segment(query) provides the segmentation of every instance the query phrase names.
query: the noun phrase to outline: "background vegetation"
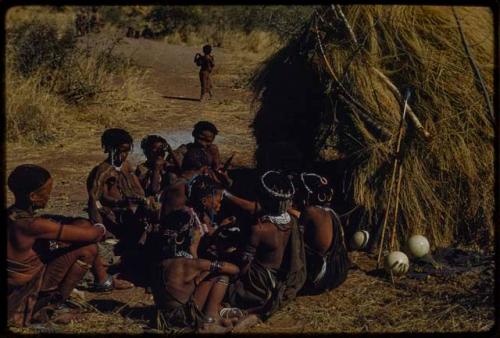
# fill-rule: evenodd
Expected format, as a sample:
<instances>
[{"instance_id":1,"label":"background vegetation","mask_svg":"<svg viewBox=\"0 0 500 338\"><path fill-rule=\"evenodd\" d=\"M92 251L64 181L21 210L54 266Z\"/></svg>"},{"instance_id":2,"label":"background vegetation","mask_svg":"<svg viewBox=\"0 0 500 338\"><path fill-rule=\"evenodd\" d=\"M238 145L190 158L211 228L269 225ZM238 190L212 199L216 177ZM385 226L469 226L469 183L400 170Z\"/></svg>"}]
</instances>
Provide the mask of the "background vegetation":
<instances>
[{"instance_id":1,"label":"background vegetation","mask_svg":"<svg viewBox=\"0 0 500 338\"><path fill-rule=\"evenodd\" d=\"M217 47L253 53L260 53L273 50L299 30L311 11L311 7L286 6L102 6L96 7L100 23L100 33L89 33L85 38L77 36L76 16L83 13L89 18L93 11L91 6L20 6L9 9L6 20L7 40L6 74L7 114L7 141L35 144L45 144L74 134L76 128L85 128L86 123L105 127L126 122L121 117L137 113L146 106L151 93L142 80L147 73L133 65L131 61L120 57L113 52L125 36L127 30L131 28L141 36L145 28L151 29L155 39L173 44L202 45L209 42Z\"/></svg>"}]
</instances>

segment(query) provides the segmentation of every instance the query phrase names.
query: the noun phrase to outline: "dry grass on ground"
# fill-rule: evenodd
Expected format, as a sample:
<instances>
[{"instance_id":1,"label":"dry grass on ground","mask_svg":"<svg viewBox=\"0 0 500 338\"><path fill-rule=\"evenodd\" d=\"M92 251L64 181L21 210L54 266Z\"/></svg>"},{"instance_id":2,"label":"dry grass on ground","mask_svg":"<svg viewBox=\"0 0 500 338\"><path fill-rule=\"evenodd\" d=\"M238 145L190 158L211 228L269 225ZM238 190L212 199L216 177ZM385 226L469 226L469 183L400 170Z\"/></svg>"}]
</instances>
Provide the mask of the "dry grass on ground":
<instances>
[{"instance_id":1,"label":"dry grass on ground","mask_svg":"<svg viewBox=\"0 0 500 338\"><path fill-rule=\"evenodd\" d=\"M374 332L474 332L490 330L494 323L493 295L491 291L493 286L493 265L474 269L449 279L442 277L431 277L420 281L406 277L396 278L394 285L388 276L376 269L375 259L362 252L351 252L350 256L354 264L346 282L336 289L317 296L302 296L278 311L266 322L246 330L247 333L298 333L331 332L335 333ZM116 291L112 294L92 294L84 291L85 300L74 297L75 301L87 309L82 316L83 321L65 326L51 326L57 333L108 333L125 332L130 333L157 332L150 321L155 313L151 296L144 293L144 289L136 288L132 290ZM36 330L23 329L16 332L36 332Z\"/></svg>"},{"instance_id":2,"label":"dry grass on ground","mask_svg":"<svg viewBox=\"0 0 500 338\"><path fill-rule=\"evenodd\" d=\"M197 98L199 88L196 70L192 63L193 52L199 47L173 46L157 41L126 39L117 51L131 56L141 69L148 70L144 77L137 78L137 88L150 88L144 92L129 90L118 84L115 100L120 104L120 98L136 95L137 107L128 109L126 114L107 105L105 100L99 105L91 105L75 114L81 118L70 123L72 135L63 135L52 143L35 146L30 143L7 143L7 173L20 163L35 163L48 168L54 176L55 185L48 212L72 215L84 214L83 209L86 203L85 180L91 168L104 158L99 143L104 126L95 121L97 114L116 114L118 125L127 128L136 141L151 132L172 133L182 131L189 133L193 124L200 119L212 120L221 131L218 143L224 158L236 149L235 165L252 166L255 142L248 127L253 117L250 110L251 94L244 86L244 79L264 59L264 54L225 52L224 48L215 50L217 65L214 78L216 96L213 100L202 103L185 99ZM275 314L267 322L247 331L252 333L305 332L414 332L481 331L489 329L494 323L493 280L483 271L474 269L450 279L434 277L419 282L402 276L393 286L385 276L374 273L375 261L364 253L352 252L350 256L355 265L346 282L337 289L317 296L301 297ZM151 296L139 288L99 295L85 292L85 301L79 300L89 311L82 315L83 322L53 328L56 332L73 333L133 333L152 332L148 321L153 315ZM35 101L43 99L43 93L35 92ZM22 329L15 332L34 333L33 330ZM13 201L9 192L7 202ZM66 110L58 110L65 117ZM17 102L23 103L20 95ZM42 100L39 105L46 106Z\"/></svg>"}]
</instances>

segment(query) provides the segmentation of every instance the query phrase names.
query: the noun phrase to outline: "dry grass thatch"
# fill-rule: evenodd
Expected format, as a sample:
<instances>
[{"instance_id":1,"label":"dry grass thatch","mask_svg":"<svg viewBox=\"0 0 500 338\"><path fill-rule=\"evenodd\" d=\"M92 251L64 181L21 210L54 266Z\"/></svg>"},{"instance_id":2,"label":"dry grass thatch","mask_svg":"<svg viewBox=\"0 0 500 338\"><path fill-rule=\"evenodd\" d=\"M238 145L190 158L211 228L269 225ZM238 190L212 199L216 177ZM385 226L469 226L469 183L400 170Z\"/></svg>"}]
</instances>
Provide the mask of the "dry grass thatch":
<instances>
[{"instance_id":1,"label":"dry grass thatch","mask_svg":"<svg viewBox=\"0 0 500 338\"><path fill-rule=\"evenodd\" d=\"M325 6L318 9L303 34L269 59L254 80L255 93L261 103L253 125L258 147L256 155L258 162L274 142L287 142L303 151L305 164L318 160L334 161L331 175L348 203L362 206L367 212L372 224L379 223L387 207L395 149L403 106L402 98L406 88L411 88L410 106L413 116L407 116L402 139L402 177L400 193L398 239L404 239L411 233L423 233L436 245L445 245L455 241L469 241L481 244L492 244L494 197L493 193L494 125L492 109L485 98L493 96L493 16L490 8L468 7L404 6ZM389 215L390 228L393 216Z\"/></svg>"}]
</instances>

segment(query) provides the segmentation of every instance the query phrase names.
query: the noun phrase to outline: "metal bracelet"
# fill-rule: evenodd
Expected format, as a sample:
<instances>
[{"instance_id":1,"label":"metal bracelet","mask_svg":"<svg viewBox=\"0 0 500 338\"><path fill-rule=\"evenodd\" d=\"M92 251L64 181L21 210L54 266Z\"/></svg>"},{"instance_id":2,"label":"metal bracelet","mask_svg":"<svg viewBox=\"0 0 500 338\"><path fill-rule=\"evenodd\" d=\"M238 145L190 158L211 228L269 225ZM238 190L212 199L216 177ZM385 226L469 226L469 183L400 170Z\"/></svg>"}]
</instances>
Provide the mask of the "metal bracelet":
<instances>
[{"instance_id":1,"label":"metal bracelet","mask_svg":"<svg viewBox=\"0 0 500 338\"><path fill-rule=\"evenodd\" d=\"M222 267L222 263L218 261L214 261L212 262L211 262L210 266L210 270L208 271L213 272L219 272Z\"/></svg>"},{"instance_id":2,"label":"metal bracelet","mask_svg":"<svg viewBox=\"0 0 500 338\"><path fill-rule=\"evenodd\" d=\"M104 234L105 232L106 234L107 230L104 224L100 223L94 223L93 225L96 227L98 227L102 229Z\"/></svg>"}]
</instances>

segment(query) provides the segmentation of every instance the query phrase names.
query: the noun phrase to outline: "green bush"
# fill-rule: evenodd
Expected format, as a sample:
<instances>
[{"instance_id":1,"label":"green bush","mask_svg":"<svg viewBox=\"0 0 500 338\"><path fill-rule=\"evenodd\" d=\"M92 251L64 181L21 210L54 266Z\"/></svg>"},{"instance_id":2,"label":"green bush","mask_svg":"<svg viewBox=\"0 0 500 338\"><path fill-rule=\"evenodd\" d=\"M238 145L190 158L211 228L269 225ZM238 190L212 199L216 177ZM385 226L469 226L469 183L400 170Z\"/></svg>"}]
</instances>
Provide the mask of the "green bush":
<instances>
[{"instance_id":1,"label":"green bush","mask_svg":"<svg viewBox=\"0 0 500 338\"><path fill-rule=\"evenodd\" d=\"M67 30L60 35L55 24L45 23L35 21L30 23L26 22L21 24L9 33L13 55L14 66L18 72L25 76L29 76L42 67L52 69L56 69L62 66L68 56L75 47L75 33L71 30Z\"/></svg>"},{"instance_id":2,"label":"green bush","mask_svg":"<svg viewBox=\"0 0 500 338\"><path fill-rule=\"evenodd\" d=\"M154 6L145 19L157 27L159 27L162 33L169 34L181 29L187 26L198 27L203 24L204 18L200 9L198 6Z\"/></svg>"}]
</instances>

